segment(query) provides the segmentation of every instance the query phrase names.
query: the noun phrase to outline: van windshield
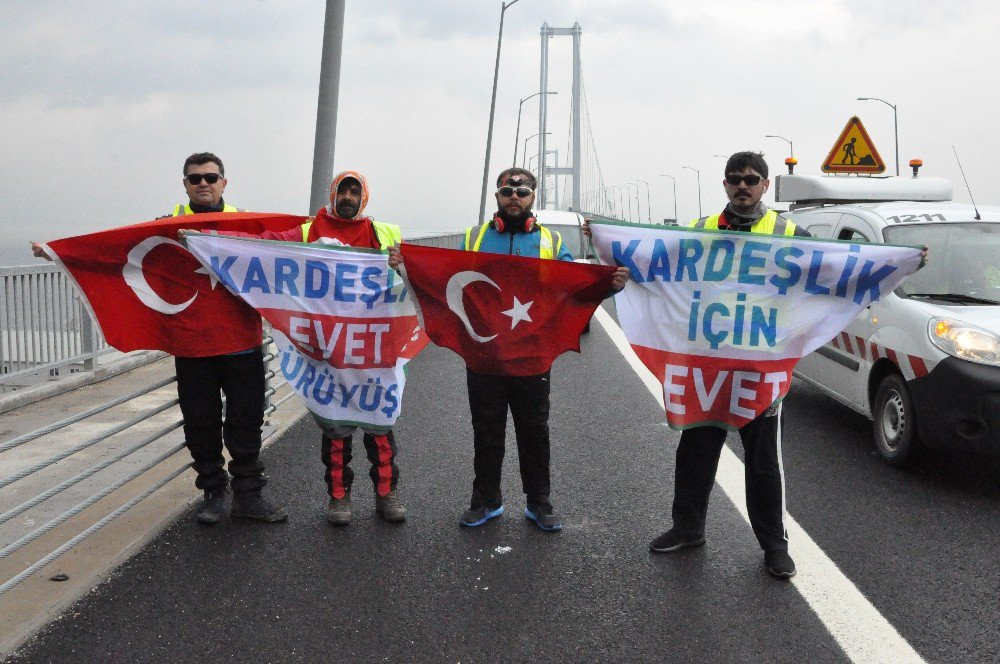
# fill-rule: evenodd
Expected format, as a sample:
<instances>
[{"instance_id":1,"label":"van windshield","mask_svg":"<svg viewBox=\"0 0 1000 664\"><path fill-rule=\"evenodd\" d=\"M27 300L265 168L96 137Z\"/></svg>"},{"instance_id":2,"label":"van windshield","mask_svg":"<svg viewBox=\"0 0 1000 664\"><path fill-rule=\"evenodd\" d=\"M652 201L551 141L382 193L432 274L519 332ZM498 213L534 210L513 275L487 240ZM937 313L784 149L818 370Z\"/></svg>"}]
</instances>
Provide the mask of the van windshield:
<instances>
[{"instance_id":1,"label":"van windshield","mask_svg":"<svg viewBox=\"0 0 1000 664\"><path fill-rule=\"evenodd\" d=\"M1000 223L968 222L970 223L908 224L884 228L884 234L886 243L902 245L926 245L929 249L927 265L906 279L896 292L908 296L925 296L941 295L951 299L964 297L995 301L1000 301Z\"/></svg>"},{"instance_id":2,"label":"van windshield","mask_svg":"<svg viewBox=\"0 0 1000 664\"><path fill-rule=\"evenodd\" d=\"M543 221L542 224L551 231L554 231L559 233L565 246L574 258L582 258L583 254L581 250L581 241L583 237L579 226L572 226L567 224L553 223L547 223Z\"/></svg>"}]
</instances>

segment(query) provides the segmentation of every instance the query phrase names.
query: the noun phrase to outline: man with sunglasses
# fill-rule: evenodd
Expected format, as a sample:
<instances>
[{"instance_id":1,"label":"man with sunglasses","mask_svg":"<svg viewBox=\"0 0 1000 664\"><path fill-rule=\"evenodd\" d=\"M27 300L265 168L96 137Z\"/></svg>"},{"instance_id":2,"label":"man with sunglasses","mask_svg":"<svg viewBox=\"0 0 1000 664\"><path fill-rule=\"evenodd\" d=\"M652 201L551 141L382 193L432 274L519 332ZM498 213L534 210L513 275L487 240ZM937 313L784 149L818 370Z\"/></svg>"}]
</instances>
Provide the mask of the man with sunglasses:
<instances>
[{"instance_id":1,"label":"man with sunglasses","mask_svg":"<svg viewBox=\"0 0 1000 664\"><path fill-rule=\"evenodd\" d=\"M550 501L550 465L549 410L550 372L534 376L504 376L480 374L467 368L467 384L473 429L474 457L474 480L470 507L460 516L460 525L475 528L504 512L500 483L505 444L505 432L508 408L514 419L522 485L526 498L525 516L546 532L559 531L563 526ZM492 220L479 226L467 229L461 249L569 261L573 260L559 233L545 228L536 222L532 209L537 181L531 172L518 168L504 170L498 177L496 197L498 209ZM614 287L619 291L623 286L628 272L623 267L615 277Z\"/></svg>"},{"instance_id":2,"label":"man with sunglasses","mask_svg":"<svg viewBox=\"0 0 1000 664\"><path fill-rule=\"evenodd\" d=\"M188 204L178 204L170 215L175 217L188 214L216 212L237 212L238 208L225 204L222 195L228 181L224 176L224 169L221 161L214 153L193 153L185 162L183 183L189 198Z\"/></svg>"},{"instance_id":3,"label":"man with sunglasses","mask_svg":"<svg viewBox=\"0 0 1000 664\"><path fill-rule=\"evenodd\" d=\"M231 484L233 494L231 516L273 522L285 521L288 514L260 494L267 481L259 458L265 402L265 370L261 344L227 355L203 357L175 357L179 403L184 420L185 442L194 460L193 467L197 473L196 487L204 491L204 501L196 515L197 522L213 525L223 516L227 487ZM218 212L238 212L237 208L226 204L221 196L227 184L221 159L211 152L191 154L183 163L184 185L190 201L176 205L171 216ZM229 474L224 470L223 441L230 454ZM226 399L224 420L221 393ZM204 335L212 335L213 329L204 329Z\"/></svg>"},{"instance_id":4,"label":"man with sunglasses","mask_svg":"<svg viewBox=\"0 0 1000 664\"><path fill-rule=\"evenodd\" d=\"M779 402L739 430L745 453L747 507L752 528L764 552L768 572L775 578L788 579L795 575L795 565L789 554L785 518L785 494L781 450L782 408ZM672 511L673 527L651 542L650 550L660 553L672 552L683 548L703 545L708 504L727 430L712 425L683 430L676 454L675 487ZM730 202L721 213L693 221L689 226L709 230L724 230L786 236L810 236L784 215L768 209L761 200L769 185L768 167L761 153L738 152L727 160L723 185Z\"/></svg>"}]
</instances>

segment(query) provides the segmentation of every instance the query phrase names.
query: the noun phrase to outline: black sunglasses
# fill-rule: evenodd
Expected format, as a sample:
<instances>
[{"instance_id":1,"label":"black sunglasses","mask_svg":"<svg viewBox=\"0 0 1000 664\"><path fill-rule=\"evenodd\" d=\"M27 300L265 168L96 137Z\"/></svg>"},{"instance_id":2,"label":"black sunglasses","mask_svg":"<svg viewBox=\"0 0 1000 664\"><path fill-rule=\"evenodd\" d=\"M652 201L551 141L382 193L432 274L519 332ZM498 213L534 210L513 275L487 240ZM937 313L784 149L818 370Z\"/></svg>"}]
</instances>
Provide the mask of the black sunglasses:
<instances>
[{"instance_id":1,"label":"black sunglasses","mask_svg":"<svg viewBox=\"0 0 1000 664\"><path fill-rule=\"evenodd\" d=\"M209 184L216 184L219 179L223 175L216 173L207 173L205 174L189 174L184 177L193 185L200 185L203 179Z\"/></svg>"},{"instance_id":2,"label":"black sunglasses","mask_svg":"<svg viewBox=\"0 0 1000 664\"><path fill-rule=\"evenodd\" d=\"M728 174L725 179L731 186L738 186L741 181L746 183L750 187L758 185L763 178L761 176L754 174L741 175L735 174Z\"/></svg>"},{"instance_id":3,"label":"black sunglasses","mask_svg":"<svg viewBox=\"0 0 1000 664\"><path fill-rule=\"evenodd\" d=\"M530 187L524 186L513 187L507 186L503 186L498 189L497 192L500 196L506 197L510 197L515 194L519 197L525 198L531 195L533 191Z\"/></svg>"}]
</instances>

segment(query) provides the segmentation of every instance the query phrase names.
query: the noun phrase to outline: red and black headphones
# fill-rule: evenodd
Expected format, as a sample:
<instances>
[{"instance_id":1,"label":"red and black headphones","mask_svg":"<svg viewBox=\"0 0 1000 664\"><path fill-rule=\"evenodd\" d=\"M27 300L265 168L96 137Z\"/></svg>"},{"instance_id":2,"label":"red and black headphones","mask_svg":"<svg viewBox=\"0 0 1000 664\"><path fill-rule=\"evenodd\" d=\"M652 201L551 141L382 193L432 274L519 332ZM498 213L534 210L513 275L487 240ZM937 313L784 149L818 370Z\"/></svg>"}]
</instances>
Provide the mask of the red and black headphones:
<instances>
[{"instance_id":1,"label":"red and black headphones","mask_svg":"<svg viewBox=\"0 0 1000 664\"><path fill-rule=\"evenodd\" d=\"M534 216L529 216L523 220L523 225L512 230L514 230L526 233L532 232L535 228L536 220ZM505 231L507 226L505 221L501 217L499 213L496 213L493 219L493 223L496 230L501 233Z\"/></svg>"}]
</instances>

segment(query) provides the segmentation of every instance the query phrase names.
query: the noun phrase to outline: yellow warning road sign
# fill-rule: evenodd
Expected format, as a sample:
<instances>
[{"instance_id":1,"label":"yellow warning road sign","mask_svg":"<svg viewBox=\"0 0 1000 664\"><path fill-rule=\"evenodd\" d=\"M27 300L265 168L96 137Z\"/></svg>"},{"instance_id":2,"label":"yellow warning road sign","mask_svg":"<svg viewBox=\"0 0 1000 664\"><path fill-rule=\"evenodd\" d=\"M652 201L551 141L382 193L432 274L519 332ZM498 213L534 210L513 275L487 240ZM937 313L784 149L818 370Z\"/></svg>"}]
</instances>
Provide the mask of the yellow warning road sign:
<instances>
[{"instance_id":1,"label":"yellow warning road sign","mask_svg":"<svg viewBox=\"0 0 1000 664\"><path fill-rule=\"evenodd\" d=\"M877 151L866 130L857 116L853 116L848 122L830 151L821 167L823 172L832 173L883 173L886 169L885 164Z\"/></svg>"}]
</instances>

